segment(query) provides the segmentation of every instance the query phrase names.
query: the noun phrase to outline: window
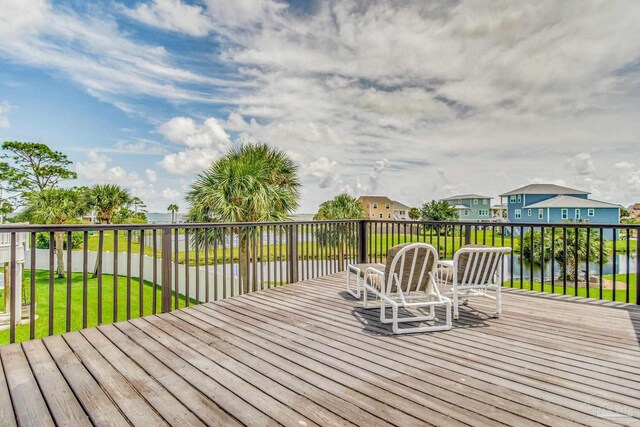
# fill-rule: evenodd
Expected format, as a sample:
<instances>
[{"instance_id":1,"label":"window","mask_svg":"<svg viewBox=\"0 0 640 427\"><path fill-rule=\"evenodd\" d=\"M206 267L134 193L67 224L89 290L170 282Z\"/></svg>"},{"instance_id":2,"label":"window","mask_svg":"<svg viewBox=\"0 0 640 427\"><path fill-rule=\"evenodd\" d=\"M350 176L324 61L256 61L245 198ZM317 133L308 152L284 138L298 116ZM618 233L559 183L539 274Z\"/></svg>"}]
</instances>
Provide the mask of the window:
<instances>
[{"instance_id":1,"label":"window","mask_svg":"<svg viewBox=\"0 0 640 427\"><path fill-rule=\"evenodd\" d=\"M510 196L509 202L512 203L516 203L516 196Z\"/></svg>"},{"instance_id":2,"label":"window","mask_svg":"<svg viewBox=\"0 0 640 427\"><path fill-rule=\"evenodd\" d=\"M478 199L473 199L473 204L477 205L478 203Z\"/></svg>"},{"instance_id":3,"label":"window","mask_svg":"<svg viewBox=\"0 0 640 427\"><path fill-rule=\"evenodd\" d=\"M538 209L538 219L542 220L544 217L544 210L542 209Z\"/></svg>"},{"instance_id":4,"label":"window","mask_svg":"<svg viewBox=\"0 0 640 427\"><path fill-rule=\"evenodd\" d=\"M367 203L366 206L367 210L368 209L370 208L370 204Z\"/></svg>"},{"instance_id":5,"label":"window","mask_svg":"<svg viewBox=\"0 0 640 427\"><path fill-rule=\"evenodd\" d=\"M391 218L391 214L389 212L388 217L389 220Z\"/></svg>"},{"instance_id":6,"label":"window","mask_svg":"<svg viewBox=\"0 0 640 427\"><path fill-rule=\"evenodd\" d=\"M386 209L390 209L390 205L388 202L385 206Z\"/></svg>"},{"instance_id":7,"label":"window","mask_svg":"<svg viewBox=\"0 0 640 427\"><path fill-rule=\"evenodd\" d=\"M462 199L458 199L458 204L462 204Z\"/></svg>"},{"instance_id":8,"label":"window","mask_svg":"<svg viewBox=\"0 0 640 427\"><path fill-rule=\"evenodd\" d=\"M561 212L561 219L566 220L568 219L568 209L562 209Z\"/></svg>"},{"instance_id":9,"label":"window","mask_svg":"<svg viewBox=\"0 0 640 427\"><path fill-rule=\"evenodd\" d=\"M521 195L517 195L517 201L519 204L522 200L522 196Z\"/></svg>"},{"instance_id":10,"label":"window","mask_svg":"<svg viewBox=\"0 0 640 427\"><path fill-rule=\"evenodd\" d=\"M578 220L581 218L580 212L580 209L575 209L574 217L577 221Z\"/></svg>"},{"instance_id":11,"label":"window","mask_svg":"<svg viewBox=\"0 0 640 427\"><path fill-rule=\"evenodd\" d=\"M381 212L379 215L380 220L381 219L383 218L383 214Z\"/></svg>"},{"instance_id":12,"label":"window","mask_svg":"<svg viewBox=\"0 0 640 427\"><path fill-rule=\"evenodd\" d=\"M594 217L595 215L595 209L591 208L589 208L587 214L588 212L588 217Z\"/></svg>"},{"instance_id":13,"label":"window","mask_svg":"<svg viewBox=\"0 0 640 427\"><path fill-rule=\"evenodd\" d=\"M527 215L530 217L532 214L532 210L530 209L527 210Z\"/></svg>"},{"instance_id":14,"label":"window","mask_svg":"<svg viewBox=\"0 0 640 427\"><path fill-rule=\"evenodd\" d=\"M483 203L485 206L488 202L488 200L487 199L483 199Z\"/></svg>"},{"instance_id":15,"label":"window","mask_svg":"<svg viewBox=\"0 0 640 427\"><path fill-rule=\"evenodd\" d=\"M374 203L373 205L373 209L377 209L378 207L377 203Z\"/></svg>"},{"instance_id":16,"label":"window","mask_svg":"<svg viewBox=\"0 0 640 427\"><path fill-rule=\"evenodd\" d=\"M521 217L521 210L519 209L515 209L514 213L515 219L520 219Z\"/></svg>"},{"instance_id":17,"label":"window","mask_svg":"<svg viewBox=\"0 0 640 427\"><path fill-rule=\"evenodd\" d=\"M469 210L464 210L464 216L468 216L469 214Z\"/></svg>"}]
</instances>

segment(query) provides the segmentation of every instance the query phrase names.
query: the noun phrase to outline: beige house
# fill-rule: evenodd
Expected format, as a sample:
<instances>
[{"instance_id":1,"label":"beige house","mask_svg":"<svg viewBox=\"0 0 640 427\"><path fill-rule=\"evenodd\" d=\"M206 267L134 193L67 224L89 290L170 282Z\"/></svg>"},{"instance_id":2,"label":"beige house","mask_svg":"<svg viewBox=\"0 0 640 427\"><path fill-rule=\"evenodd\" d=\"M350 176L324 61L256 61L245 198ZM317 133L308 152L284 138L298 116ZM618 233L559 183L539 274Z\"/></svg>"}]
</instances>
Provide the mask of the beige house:
<instances>
[{"instance_id":1,"label":"beige house","mask_svg":"<svg viewBox=\"0 0 640 427\"><path fill-rule=\"evenodd\" d=\"M362 203L366 219L391 220L404 220L409 219L408 215L409 207L397 201L394 201L385 196L361 196L358 200Z\"/></svg>"},{"instance_id":2,"label":"beige house","mask_svg":"<svg viewBox=\"0 0 640 427\"><path fill-rule=\"evenodd\" d=\"M388 220L394 218L393 201L385 196L361 196L358 200L362 203L366 219L383 219Z\"/></svg>"}]
</instances>

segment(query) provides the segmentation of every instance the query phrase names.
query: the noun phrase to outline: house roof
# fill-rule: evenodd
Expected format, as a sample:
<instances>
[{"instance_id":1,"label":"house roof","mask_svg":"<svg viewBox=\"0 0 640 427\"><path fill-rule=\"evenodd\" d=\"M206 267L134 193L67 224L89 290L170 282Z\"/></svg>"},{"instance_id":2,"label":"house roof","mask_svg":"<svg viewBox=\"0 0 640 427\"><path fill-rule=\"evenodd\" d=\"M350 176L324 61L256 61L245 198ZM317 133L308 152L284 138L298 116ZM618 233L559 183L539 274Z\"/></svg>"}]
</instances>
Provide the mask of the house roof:
<instances>
[{"instance_id":1,"label":"house roof","mask_svg":"<svg viewBox=\"0 0 640 427\"><path fill-rule=\"evenodd\" d=\"M619 205L600 201L580 198L572 196L561 195L552 198L525 206L524 207L525 209L546 208L620 208Z\"/></svg>"},{"instance_id":2,"label":"house roof","mask_svg":"<svg viewBox=\"0 0 640 427\"><path fill-rule=\"evenodd\" d=\"M580 194L582 195L591 193L583 191L553 184L530 184L500 195L500 197L523 194L556 194L563 195Z\"/></svg>"},{"instance_id":3,"label":"house roof","mask_svg":"<svg viewBox=\"0 0 640 427\"><path fill-rule=\"evenodd\" d=\"M461 205L456 205L452 207L455 208L453 209L460 210L469 209L469 206Z\"/></svg>"},{"instance_id":4,"label":"house roof","mask_svg":"<svg viewBox=\"0 0 640 427\"><path fill-rule=\"evenodd\" d=\"M407 210L411 209L410 207L397 201L393 200L393 209L396 210Z\"/></svg>"},{"instance_id":5,"label":"house roof","mask_svg":"<svg viewBox=\"0 0 640 427\"><path fill-rule=\"evenodd\" d=\"M389 197L385 196L379 196L371 195L373 196L367 195L363 195L358 198L359 201L361 201L365 199L381 199L389 202L393 202Z\"/></svg>"},{"instance_id":6,"label":"house roof","mask_svg":"<svg viewBox=\"0 0 640 427\"><path fill-rule=\"evenodd\" d=\"M461 194L463 195L458 195L447 198L441 200L451 201L465 199L491 199L491 197L477 194Z\"/></svg>"}]
</instances>

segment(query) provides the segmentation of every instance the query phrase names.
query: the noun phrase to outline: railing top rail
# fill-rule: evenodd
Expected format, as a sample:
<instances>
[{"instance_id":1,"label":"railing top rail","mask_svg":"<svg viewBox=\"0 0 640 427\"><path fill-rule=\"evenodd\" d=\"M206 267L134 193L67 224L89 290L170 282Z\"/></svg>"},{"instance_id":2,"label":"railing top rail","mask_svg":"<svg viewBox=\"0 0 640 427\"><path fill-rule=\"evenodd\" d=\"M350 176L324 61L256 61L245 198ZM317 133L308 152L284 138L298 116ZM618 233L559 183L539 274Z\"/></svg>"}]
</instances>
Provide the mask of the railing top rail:
<instances>
[{"instance_id":1,"label":"railing top rail","mask_svg":"<svg viewBox=\"0 0 640 427\"><path fill-rule=\"evenodd\" d=\"M308 220L306 221L290 221L268 222L247 222L225 223L220 222L204 223L183 223L155 224L151 223L147 224L4 224L0 225L0 233L23 232L36 232L75 231L79 232L83 231L136 230L168 229L185 228L193 229L200 228L210 228L241 227L291 225L320 224L334 224L357 223L363 220L326 220L318 221Z\"/></svg>"},{"instance_id":2,"label":"railing top rail","mask_svg":"<svg viewBox=\"0 0 640 427\"><path fill-rule=\"evenodd\" d=\"M511 227L518 228L522 227L529 228L533 227L538 228L542 227L549 228L553 227L560 228L564 227L569 228L606 228L629 229L640 229L640 224L610 224L594 223L578 222L546 223L502 222L486 221L433 221L411 220L400 220L368 219L362 221L383 224L397 224L440 225L453 225L458 226L463 225L492 227Z\"/></svg>"}]
</instances>

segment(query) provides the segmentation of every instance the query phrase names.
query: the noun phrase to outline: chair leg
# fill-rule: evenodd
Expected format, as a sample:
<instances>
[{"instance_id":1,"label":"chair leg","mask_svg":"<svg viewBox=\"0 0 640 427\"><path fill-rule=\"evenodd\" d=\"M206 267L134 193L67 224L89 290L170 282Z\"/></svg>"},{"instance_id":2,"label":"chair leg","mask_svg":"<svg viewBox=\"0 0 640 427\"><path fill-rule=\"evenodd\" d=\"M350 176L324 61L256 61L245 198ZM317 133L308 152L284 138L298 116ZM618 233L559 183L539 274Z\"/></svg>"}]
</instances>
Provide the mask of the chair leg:
<instances>
[{"instance_id":1,"label":"chair leg","mask_svg":"<svg viewBox=\"0 0 640 427\"><path fill-rule=\"evenodd\" d=\"M459 312L458 305L459 305L458 294L456 291L454 291L452 296L453 302L453 318L454 320L458 320L459 316Z\"/></svg>"},{"instance_id":2,"label":"chair leg","mask_svg":"<svg viewBox=\"0 0 640 427\"><path fill-rule=\"evenodd\" d=\"M496 312L494 313L494 317L499 318L501 314L501 288L499 287L497 288L496 289L496 294L495 298L496 302Z\"/></svg>"},{"instance_id":3,"label":"chair leg","mask_svg":"<svg viewBox=\"0 0 640 427\"><path fill-rule=\"evenodd\" d=\"M362 298L361 297L361 291L360 276L359 272L356 272L356 281L355 292L352 290L351 285L351 277L352 273L355 273L350 269L348 269L347 274L347 276L346 289L348 293L358 299Z\"/></svg>"}]
</instances>

